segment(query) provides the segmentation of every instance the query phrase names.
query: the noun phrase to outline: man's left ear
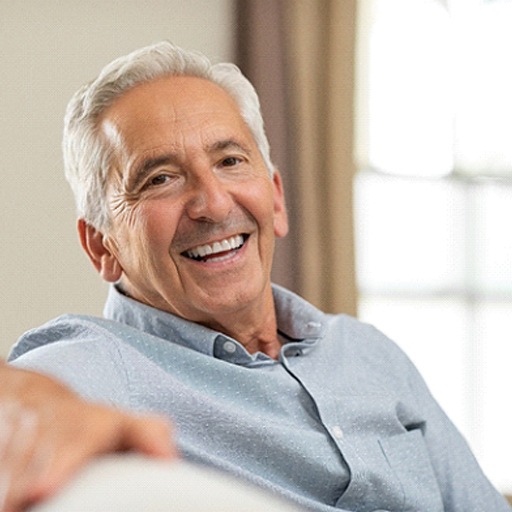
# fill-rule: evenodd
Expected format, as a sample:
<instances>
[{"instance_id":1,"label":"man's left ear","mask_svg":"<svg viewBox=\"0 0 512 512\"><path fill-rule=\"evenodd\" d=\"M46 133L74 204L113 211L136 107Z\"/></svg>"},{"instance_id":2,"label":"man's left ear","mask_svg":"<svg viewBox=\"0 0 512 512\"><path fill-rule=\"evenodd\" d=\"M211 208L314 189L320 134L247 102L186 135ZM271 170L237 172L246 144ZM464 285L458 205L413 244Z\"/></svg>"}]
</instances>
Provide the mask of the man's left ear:
<instances>
[{"instance_id":1,"label":"man's left ear","mask_svg":"<svg viewBox=\"0 0 512 512\"><path fill-rule=\"evenodd\" d=\"M284 192L282 181L279 171L276 168L272 177L274 189L274 232L276 237L284 237L288 232L288 218L286 208Z\"/></svg>"},{"instance_id":2,"label":"man's left ear","mask_svg":"<svg viewBox=\"0 0 512 512\"><path fill-rule=\"evenodd\" d=\"M79 219L77 227L81 244L84 250L87 254L92 263L101 276L105 281L115 283L122 277L123 270L111 248L106 242L106 239L103 233L99 231L83 219Z\"/></svg>"}]
</instances>

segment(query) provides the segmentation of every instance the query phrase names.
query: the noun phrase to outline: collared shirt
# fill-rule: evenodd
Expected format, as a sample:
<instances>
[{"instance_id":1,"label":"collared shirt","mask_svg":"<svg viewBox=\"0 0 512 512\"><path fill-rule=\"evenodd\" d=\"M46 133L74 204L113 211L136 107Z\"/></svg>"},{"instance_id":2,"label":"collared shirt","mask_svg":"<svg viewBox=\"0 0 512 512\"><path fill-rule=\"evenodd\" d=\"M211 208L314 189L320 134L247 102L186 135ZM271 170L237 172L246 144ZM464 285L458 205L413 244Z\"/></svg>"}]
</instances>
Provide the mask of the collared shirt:
<instances>
[{"instance_id":1,"label":"collared shirt","mask_svg":"<svg viewBox=\"0 0 512 512\"><path fill-rule=\"evenodd\" d=\"M63 316L24 335L14 347L9 358L14 365L54 374L87 398L137 410L164 413L174 420L181 453L188 459L220 469L276 492L311 511L345 511L498 512L510 510L482 473L464 440L436 403L413 365L394 343L372 327L347 316L325 314L292 293L274 285L274 298L282 348L276 361L261 353L250 354L236 339L129 299L112 288L105 309L105 319L74 315Z\"/></svg>"}]
</instances>

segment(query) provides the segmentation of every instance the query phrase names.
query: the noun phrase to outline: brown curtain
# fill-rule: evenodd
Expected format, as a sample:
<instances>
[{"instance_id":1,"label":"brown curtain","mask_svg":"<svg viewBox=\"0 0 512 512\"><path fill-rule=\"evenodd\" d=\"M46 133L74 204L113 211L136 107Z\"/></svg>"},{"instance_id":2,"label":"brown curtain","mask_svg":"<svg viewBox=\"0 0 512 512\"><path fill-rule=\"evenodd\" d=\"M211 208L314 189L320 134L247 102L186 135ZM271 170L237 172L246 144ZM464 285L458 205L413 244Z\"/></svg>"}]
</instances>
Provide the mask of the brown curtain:
<instances>
[{"instance_id":1,"label":"brown curtain","mask_svg":"<svg viewBox=\"0 0 512 512\"><path fill-rule=\"evenodd\" d=\"M357 299L355 281L352 190L354 170L353 156L354 74L356 0L237 0L237 38L238 64L256 87L260 96L274 161L283 175L292 229L288 237L277 245L273 280L295 291L326 311L357 314Z\"/></svg>"}]
</instances>

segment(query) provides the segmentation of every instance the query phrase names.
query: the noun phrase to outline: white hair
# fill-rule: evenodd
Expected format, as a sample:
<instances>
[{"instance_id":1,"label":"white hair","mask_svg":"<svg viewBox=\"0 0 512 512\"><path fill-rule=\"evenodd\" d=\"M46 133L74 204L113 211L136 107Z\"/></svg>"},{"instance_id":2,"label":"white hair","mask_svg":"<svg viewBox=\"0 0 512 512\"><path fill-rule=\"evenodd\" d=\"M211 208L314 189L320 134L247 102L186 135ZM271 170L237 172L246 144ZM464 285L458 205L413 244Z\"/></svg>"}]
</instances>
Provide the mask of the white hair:
<instances>
[{"instance_id":1,"label":"white hair","mask_svg":"<svg viewBox=\"0 0 512 512\"><path fill-rule=\"evenodd\" d=\"M125 56L119 57L103 68L98 77L78 90L68 104L64 120L63 151L65 174L75 197L78 216L99 230L108 231L110 219L106 197L107 181L112 161L112 149L100 134L98 123L100 116L116 99L135 86L165 76L193 76L206 79L222 87L238 104L242 116L249 128L270 174L274 171L270 156L269 144L264 129L259 100L254 88L234 64L225 63L213 64L202 54L185 50L169 42L165 41L136 50Z\"/></svg>"}]
</instances>

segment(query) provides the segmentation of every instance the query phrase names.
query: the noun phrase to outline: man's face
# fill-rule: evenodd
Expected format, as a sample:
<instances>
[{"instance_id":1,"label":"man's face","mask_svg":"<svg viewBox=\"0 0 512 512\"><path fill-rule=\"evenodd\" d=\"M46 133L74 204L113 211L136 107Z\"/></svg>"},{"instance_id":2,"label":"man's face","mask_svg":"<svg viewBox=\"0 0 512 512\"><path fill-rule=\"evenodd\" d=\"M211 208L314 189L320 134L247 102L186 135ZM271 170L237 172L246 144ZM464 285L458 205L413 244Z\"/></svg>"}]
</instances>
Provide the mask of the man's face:
<instances>
[{"instance_id":1,"label":"man's face","mask_svg":"<svg viewBox=\"0 0 512 512\"><path fill-rule=\"evenodd\" d=\"M287 231L287 221L279 174L271 179L249 129L241 117L237 104L224 90L209 81L192 77L166 77L138 86L124 94L104 113L100 128L113 149L116 163L109 179L108 197L112 223L104 244L115 263L101 273L112 281L119 279L124 290L135 299L205 325L215 325L218 319L245 308L262 308L271 301L270 274L275 236L284 236Z\"/></svg>"}]
</instances>

